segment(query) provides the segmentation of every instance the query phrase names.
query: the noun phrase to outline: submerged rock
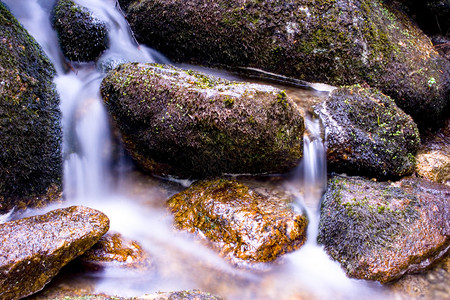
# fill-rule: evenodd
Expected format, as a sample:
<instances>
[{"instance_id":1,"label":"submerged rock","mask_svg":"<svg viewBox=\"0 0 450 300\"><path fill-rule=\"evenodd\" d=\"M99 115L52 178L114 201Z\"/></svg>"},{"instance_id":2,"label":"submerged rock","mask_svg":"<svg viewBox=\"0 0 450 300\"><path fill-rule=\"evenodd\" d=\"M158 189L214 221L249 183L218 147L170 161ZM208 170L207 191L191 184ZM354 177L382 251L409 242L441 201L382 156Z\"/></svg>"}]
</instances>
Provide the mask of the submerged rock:
<instances>
[{"instance_id":1,"label":"submerged rock","mask_svg":"<svg viewBox=\"0 0 450 300\"><path fill-rule=\"evenodd\" d=\"M447 253L450 247L450 191L449 187L421 179L413 178L403 179L397 183L377 182L367 180L357 177L337 176L329 180L329 185L322 202L318 241L323 244L327 253L335 260L341 263L348 276L363 279L376 280L384 283L398 278L405 274L423 270Z\"/></svg>"},{"instance_id":2,"label":"submerged rock","mask_svg":"<svg viewBox=\"0 0 450 300\"><path fill-rule=\"evenodd\" d=\"M109 219L102 213L93 209L77 206L54 210L44 215L25 218L0 224L0 299L19 299L41 290L59 271L62 267L94 245L109 229Z\"/></svg>"},{"instance_id":3,"label":"submerged rock","mask_svg":"<svg viewBox=\"0 0 450 300\"><path fill-rule=\"evenodd\" d=\"M393 100L374 89L364 88L357 86L338 88L332 92L327 100L315 106L315 111L320 118L325 128L325 144L327 151L328 166L330 170L354 175L371 176L382 179L391 178L397 178L407 175L411 175L415 169L415 155L420 145L420 139L418 129L412 118L399 109Z\"/></svg>"},{"instance_id":4,"label":"submerged rock","mask_svg":"<svg viewBox=\"0 0 450 300\"><path fill-rule=\"evenodd\" d=\"M139 41L157 49L173 60L197 64L260 68L272 72L312 82L319 82L335 85L346 85L365 82L392 97L401 108L421 124L435 124L443 120L449 112L445 109L450 101L450 62L441 57L432 46L428 38L406 15L387 6L386 1L375 0L312 1L308 0L292 1L280 1L264 0L260 1L222 0L218 1L196 0L179 1L165 0L136 0L125 3L128 20Z\"/></svg>"},{"instance_id":5,"label":"submerged rock","mask_svg":"<svg viewBox=\"0 0 450 300\"><path fill-rule=\"evenodd\" d=\"M59 199L62 179L62 145L61 113L59 107L59 98L52 81L55 75L55 69L41 48L5 7L0 1L0 153L0 212L9 210L15 206L22 208L28 205L37 205L42 202Z\"/></svg>"},{"instance_id":6,"label":"submerged rock","mask_svg":"<svg viewBox=\"0 0 450 300\"><path fill-rule=\"evenodd\" d=\"M85 62L94 61L100 56L103 51L107 49L108 44L107 27L105 22L85 7L77 4L71 0L59 0L54 8L53 15L53 26L56 30L63 53L71 61Z\"/></svg>"},{"instance_id":7,"label":"submerged rock","mask_svg":"<svg viewBox=\"0 0 450 300\"><path fill-rule=\"evenodd\" d=\"M89 268L96 269L101 269L106 266L113 266L130 268L148 267L147 255L138 243L124 238L118 233L113 234L106 234L91 248L78 258L83 264Z\"/></svg>"},{"instance_id":8,"label":"submerged rock","mask_svg":"<svg viewBox=\"0 0 450 300\"><path fill-rule=\"evenodd\" d=\"M174 67L149 64L124 64L110 72L102 81L101 93L115 124L119 128L125 147L141 167L155 174L199 178L227 173L283 173L295 167L302 156L302 143L304 128L303 118L296 106L284 91L268 86L228 81L193 71L186 71Z\"/></svg>"},{"instance_id":9,"label":"submerged rock","mask_svg":"<svg viewBox=\"0 0 450 300\"><path fill-rule=\"evenodd\" d=\"M168 204L174 216L176 226L180 229L189 231L207 239L221 254L229 259L234 263L243 263L266 262L274 260L281 255L295 250L301 247L305 241L306 235L307 217L294 212L291 206L293 198L286 194L278 194L272 191L250 187L237 180L217 179L210 181L202 181L194 183L191 187L184 191L175 195L168 200Z\"/></svg>"},{"instance_id":10,"label":"submerged rock","mask_svg":"<svg viewBox=\"0 0 450 300\"><path fill-rule=\"evenodd\" d=\"M448 119L445 127L430 135L425 138L417 154L417 160L416 173L421 177L450 186L450 119Z\"/></svg>"}]
</instances>

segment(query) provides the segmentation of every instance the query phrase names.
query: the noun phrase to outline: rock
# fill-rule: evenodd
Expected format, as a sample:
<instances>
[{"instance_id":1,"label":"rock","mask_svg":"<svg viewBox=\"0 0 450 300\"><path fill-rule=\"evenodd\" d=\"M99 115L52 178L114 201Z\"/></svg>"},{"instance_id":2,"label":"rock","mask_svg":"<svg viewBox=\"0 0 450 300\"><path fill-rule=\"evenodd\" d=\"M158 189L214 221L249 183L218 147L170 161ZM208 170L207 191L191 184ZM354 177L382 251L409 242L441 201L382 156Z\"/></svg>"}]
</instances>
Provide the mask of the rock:
<instances>
[{"instance_id":1,"label":"rock","mask_svg":"<svg viewBox=\"0 0 450 300\"><path fill-rule=\"evenodd\" d=\"M0 299L17 299L25 297L42 289L58 272L62 267L94 245L109 229L109 219L102 213L93 209L77 206L54 210L44 215L25 218L0 224Z\"/></svg>"},{"instance_id":2,"label":"rock","mask_svg":"<svg viewBox=\"0 0 450 300\"><path fill-rule=\"evenodd\" d=\"M53 26L57 32L59 41L64 54L70 61L84 62L95 61L108 46L107 26L105 22L85 7L77 4L71 0L59 0L54 7L53 16Z\"/></svg>"},{"instance_id":3,"label":"rock","mask_svg":"<svg viewBox=\"0 0 450 300\"><path fill-rule=\"evenodd\" d=\"M183 1L161 0L135 0L127 4L127 18L139 41L156 49L175 61L206 65L225 66L231 68L252 67L312 82L320 82L334 85L367 84L380 90L394 99L399 107L412 116L416 122L422 125L440 123L448 114L446 108L450 100L450 63L439 55L432 46L427 36L403 13L387 6L385 1L354 0L334 1L277 1L265 0L259 1L223 0L217 1L195 0Z\"/></svg>"},{"instance_id":4,"label":"rock","mask_svg":"<svg viewBox=\"0 0 450 300\"><path fill-rule=\"evenodd\" d=\"M447 253L447 257L438 263L433 265L431 269L419 274L404 275L400 280L384 286L394 293L396 299L401 300L420 299L422 300L449 299L450 295L450 285L447 283L450 282L450 258Z\"/></svg>"},{"instance_id":5,"label":"rock","mask_svg":"<svg viewBox=\"0 0 450 300\"><path fill-rule=\"evenodd\" d=\"M282 173L294 168L302 157L302 143L304 128L304 120L296 106L284 91L269 86L227 81L198 72L153 64L133 64L122 65L110 72L102 81L101 92L107 108L115 124L119 128L126 149L141 167L155 174L183 177L199 178L227 173Z\"/></svg>"},{"instance_id":6,"label":"rock","mask_svg":"<svg viewBox=\"0 0 450 300\"><path fill-rule=\"evenodd\" d=\"M420 145L420 139L418 129L412 118L399 109L393 100L374 89L353 86L336 89L332 92L328 99L314 107L315 112L320 118L325 128L325 145L327 149L327 156L328 166L330 170L349 174L365 176L372 176L380 179L397 178L407 175L411 175L415 169L415 155Z\"/></svg>"},{"instance_id":7,"label":"rock","mask_svg":"<svg viewBox=\"0 0 450 300\"><path fill-rule=\"evenodd\" d=\"M407 178L395 183L369 181L358 177L337 176L329 180L329 185L322 201L318 241L324 245L326 251L332 258L340 263L349 277L374 280L384 283L394 280L405 274L421 271L446 254L450 247L450 204L448 200L450 196L450 187L417 178Z\"/></svg>"},{"instance_id":8,"label":"rock","mask_svg":"<svg viewBox=\"0 0 450 300\"><path fill-rule=\"evenodd\" d=\"M144 296L143 299L156 300L222 300L223 298L199 291L200 290L185 290L187 291L169 292L158 292L153 294L149 294ZM136 300L140 299L136 298Z\"/></svg>"},{"instance_id":9,"label":"rock","mask_svg":"<svg viewBox=\"0 0 450 300\"><path fill-rule=\"evenodd\" d=\"M281 255L295 250L301 247L305 241L306 235L307 217L294 212L290 206L292 202L292 196L285 194L280 195L272 191L248 186L236 180L218 179L210 181L198 181L186 190L171 197L168 201L168 205L174 215L174 220L177 228L188 231L208 240L221 254L232 262L238 264L272 261Z\"/></svg>"},{"instance_id":10,"label":"rock","mask_svg":"<svg viewBox=\"0 0 450 300\"><path fill-rule=\"evenodd\" d=\"M9 210L15 206L22 208L28 205L37 205L43 202L60 198L62 175L62 145L61 113L59 107L59 98L52 80L55 75L55 69L41 48L5 7L4 4L0 3L0 141L0 212Z\"/></svg>"},{"instance_id":11,"label":"rock","mask_svg":"<svg viewBox=\"0 0 450 300\"><path fill-rule=\"evenodd\" d=\"M416 157L417 159L416 174L429 180L438 182L450 186L450 119L448 119L445 127L439 130L434 134L426 138L420 148Z\"/></svg>"},{"instance_id":12,"label":"rock","mask_svg":"<svg viewBox=\"0 0 450 300\"><path fill-rule=\"evenodd\" d=\"M130 268L147 267L147 255L138 243L124 238L118 233L111 234L110 233L105 235L91 248L78 258L83 264L89 268L97 270L107 266L114 266Z\"/></svg>"}]
</instances>

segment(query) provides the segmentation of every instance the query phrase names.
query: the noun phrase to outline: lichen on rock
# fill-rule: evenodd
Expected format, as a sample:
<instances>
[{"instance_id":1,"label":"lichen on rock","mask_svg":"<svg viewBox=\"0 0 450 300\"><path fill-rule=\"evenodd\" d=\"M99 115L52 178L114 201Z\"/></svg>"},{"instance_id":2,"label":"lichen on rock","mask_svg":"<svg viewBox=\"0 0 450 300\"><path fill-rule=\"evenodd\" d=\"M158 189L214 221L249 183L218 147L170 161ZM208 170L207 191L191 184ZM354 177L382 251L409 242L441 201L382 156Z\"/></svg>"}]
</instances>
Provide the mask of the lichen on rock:
<instances>
[{"instance_id":1,"label":"lichen on rock","mask_svg":"<svg viewBox=\"0 0 450 300\"><path fill-rule=\"evenodd\" d=\"M55 69L41 48L36 42L11 14L1 2L0 5L0 146L0 212L16 207L23 208L29 205L35 205L48 200L55 200L60 198L62 175L62 144L61 113L59 107L59 97L52 81L55 75Z\"/></svg>"},{"instance_id":2,"label":"lichen on rock","mask_svg":"<svg viewBox=\"0 0 450 300\"><path fill-rule=\"evenodd\" d=\"M327 99L313 108L316 113L320 118L325 128L325 144L327 151L328 170L355 175L375 177L381 179L394 179L413 174L415 167L415 156L420 145L420 138L417 126L410 116L404 113L391 98L374 89L355 86L342 87L333 91Z\"/></svg>"},{"instance_id":3,"label":"lichen on rock","mask_svg":"<svg viewBox=\"0 0 450 300\"><path fill-rule=\"evenodd\" d=\"M274 260L281 255L295 250L301 247L306 239L306 233L307 219L304 215L294 212L291 206L293 199L286 194L281 196L269 191L260 192L257 188L249 186L236 180L222 179L198 181L188 189L171 197L167 202L169 207L174 215L174 220L176 227L197 234L201 237L205 237L209 244L232 262L241 265L248 263L268 262Z\"/></svg>"},{"instance_id":4,"label":"lichen on rock","mask_svg":"<svg viewBox=\"0 0 450 300\"><path fill-rule=\"evenodd\" d=\"M335 260L339 262L349 277L374 280L384 283L394 280L405 274L423 270L429 266L435 261L445 256L450 248L450 241L449 202L450 190L447 186L416 178L406 178L396 183L378 182L356 177L335 176L329 180L328 188L322 200L318 242L324 245L325 251Z\"/></svg>"},{"instance_id":5,"label":"lichen on rock","mask_svg":"<svg viewBox=\"0 0 450 300\"><path fill-rule=\"evenodd\" d=\"M196 178L219 175L225 173L282 173L294 168L302 157L302 143L304 128L304 120L296 105L283 91L269 86L229 81L194 71L153 64L142 64L133 63L122 65L110 72L102 81L101 90L103 99L115 125L120 131L126 149L141 167L154 174Z\"/></svg>"},{"instance_id":6,"label":"lichen on rock","mask_svg":"<svg viewBox=\"0 0 450 300\"><path fill-rule=\"evenodd\" d=\"M83 62L95 61L107 47L109 42L107 33L108 29L105 22L102 20L86 7L77 4L71 0L58 0L54 8L52 20L53 26L57 32L62 51L67 58L72 61Z\"/></svg>"}]
</instances>

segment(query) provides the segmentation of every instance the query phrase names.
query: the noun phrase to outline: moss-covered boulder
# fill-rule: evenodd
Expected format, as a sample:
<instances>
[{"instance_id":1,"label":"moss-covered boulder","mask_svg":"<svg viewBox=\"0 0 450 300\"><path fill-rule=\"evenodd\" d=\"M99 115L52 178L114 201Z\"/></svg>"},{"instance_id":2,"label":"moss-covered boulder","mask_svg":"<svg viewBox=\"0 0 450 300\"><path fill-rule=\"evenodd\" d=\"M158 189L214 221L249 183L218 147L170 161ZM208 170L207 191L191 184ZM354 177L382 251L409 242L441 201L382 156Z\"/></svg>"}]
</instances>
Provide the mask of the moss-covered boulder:
<instances>
[{"instance_id":1,"label":"moss-covered boulder","mask_svg":"<svg viewBox=\"0 0 450 300\"><path fill-rule=\"evenodd\" d=\"M186 71L174 67L149 64L139 64L134 63L122 65L107 74L102 82L101 93L114 122L119 129L126 148L134 159L145 169L156 174L198 178L226 173L278 173L285 172L297 165L302 155L302 143L304 128L304 120L297 107L284 91L268 86L227 81L190 70Z\"/></svg>"},{"instance_id":2,"label":"moss-covered boulder","mask_svg":"<svg viewBox=\"0 0 450 300\"><path fill-rule=\"evenodd\" d=\"M330 180L327 190L322 200L318 242L323 244L327 253L335 260L341 263L348 276L363 279L376 280L384 283L400 277L406 273L411 273L423 270L438 259L446 255L450 247L450 187L417 178L407 178L395 183L369 181L358 177L336 176Z\"/></svg>"},{"instance_id":3,"label":"moss-covered boulder","mask_svg":"<svg viewBox=\"0 0 450 300\"><path fill-rule=\"evenodd\" d=\"M209 181L200 181L195 183L188 189L171 197L168 201L168 205L174 215L174 222L178 228L194 233L204 238L225 257L236 264L272 261L281 255L295 250L301 247L305 241L307 221L306 216L294 212L291 206L293 199L290 195L274 190L259 187L255 185L251 186L235 180L220 179Z\"/></svg>"},{"instance_id":4,"label":"moss-covered boulder","mask_svg":"<svg viewBox=\"0 0 450 300\"><path fill-rule=\"evenodd\" d=\"M140 245L135 241L125 239L120 233L108 233L101 238L97 243L78 258L81 263L89 269L98 270L108 266L112 267L131 268L143 268L148 267L147 255Z\"/></svg>"},{"instance_id":5,"label":"moss-covered boulder","mask_svg":"<svg viewBox=\"0 0 450 300\"><path fill-rule=\"evenodd\" d=\"M0 212L16 206L20 207L50 199L59 198L62 178L62 155L61 151L62 135L60 120L59 99L52 80L55 75L54 68L37 43L0 2L0 153Z\"/></svg>"},{"instance_id":6,"label":"moss-covered boulder","mask_svg":"<svg viewBox=\"0 0 450 300\"><path fill-rule=\"evenodd\" d=\"M313 1L309 0L292 1L254 0L250 1L232 0L207 1L203 0L174 1L170 0L134 0L126 6L128 19L139 41L157 49L173 60L208 65L224 65L230 67L254 67L312 82L320 82L336 85L347 85L365 82L393 98L399 106L419 123L435 123L443 119L450 99L450 62L440 57L424 34L406 15L387 6L386 1L376 0Z\"/></svg>"},{"instance_id":7,"label":"moss-covered boulder","mask_svg":"<svg viewBox=\"0 0 450 300\"><path fill-rule=\"evenodd\" d=\"M71 61L84 62L95 61L108 46L107 24L86 7L76 4L73 0L59 0L54 7L52 22L57 34L64 55Z\"/></svg>"},{"instance_id":8,"label":"moss-covered boulder","mask_svg":"<svg viewBox=\"0 0 450 300\"><path fill-rule=\"evenodd\" d=\"M1 238L0 249L0 299L19 299L41 290L59 271L62 267L94 245L109 229L109 220L103 213L86 207L74 206L67 208L55 210L43 215L25 218L0 224L0 234Z\"/></svg>"},{"instance_id":9,"label":"moss-covered boulder","mask_svg":"<svg viewBox=\"0 0 450 300\"><path fill-rule=\"evenodd\" d=\"M415 169L415 155L420 145L420 139L417 127L411 117L398 108L394 101L377 90L355 86L335 89L325 101L315 106L314 110L321 120L325 128L325 144L327 151L328 166L330 170L355 175L370 176L383 179L390 178L396 178L412 174Z\"/></svg>"},{"instance_id":10,"label":"moss-covered boulder","mask_svg":"<svg viewBox=\"0 0 450 300\"><path fill-rule=\"evenodd\" d=\"M417 154L416 159L417 157L416 173L421 177L450 186L450 119L447 119L446 126L433 133L429 133L427 136L423 138L423 142Z\"/></svg>"}]
</instances>

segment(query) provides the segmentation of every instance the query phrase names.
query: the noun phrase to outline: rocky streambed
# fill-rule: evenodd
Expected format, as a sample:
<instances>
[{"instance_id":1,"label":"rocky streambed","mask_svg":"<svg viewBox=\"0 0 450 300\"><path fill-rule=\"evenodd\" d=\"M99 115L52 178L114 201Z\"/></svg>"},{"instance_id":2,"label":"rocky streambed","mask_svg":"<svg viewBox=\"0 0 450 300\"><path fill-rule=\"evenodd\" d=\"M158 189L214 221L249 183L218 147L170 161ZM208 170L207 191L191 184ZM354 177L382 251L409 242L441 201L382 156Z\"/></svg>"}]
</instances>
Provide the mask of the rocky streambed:
<instances>
[{"instance_id":1,"label":"rocky streambed","mask_svg":"<svg viewBox=\"0 0 450 300\"><path fill-rule=\"evenodd\" d=\"M33 2L54 31L56 49L46 53L9 10L24 22L24 2L0 1L0 241L0 299L67 299L319 299L333 297L344 299L407 297L450 299L448 260L450 244L449 126L450 62L435 49L428 38L406 13L414 9L405 2L359 1L312 2L308 1L182 1L119 1L135 35L128 36L127 52L135 49L142 57L115 51L117 15L123 17L112 1L95 2L59 0L47 5ZM75 124L91 113L95 98L105 110L113 142L97 146L106 166L97 178L109 188L100 192L71 191L62 183L73 177L82 182L95 166L85 162L79 170L70 166L72 157L87 161L90 149L82 146L98 119L81 132L79 127L62 128ZM76 77L99 83L87 103L80 106L73 115L60 117L73 84L61 86L62 78ZM224 67L232 73L207 69L200 71L156 57L139 43L153 47L177 62ZM304 143L312 140L323 141L325 153L305 151ZM251 71L292 86L238 76ZM322 124L322 133L306 126L313 118ZM328 91L302 92L298 85L310 89L326 86ZM328 162L328 174L318 167L321 159ZM308 260L314 265L305 269Z\"/></svg>"}]
</instances>

